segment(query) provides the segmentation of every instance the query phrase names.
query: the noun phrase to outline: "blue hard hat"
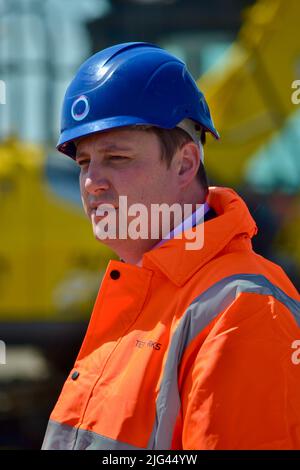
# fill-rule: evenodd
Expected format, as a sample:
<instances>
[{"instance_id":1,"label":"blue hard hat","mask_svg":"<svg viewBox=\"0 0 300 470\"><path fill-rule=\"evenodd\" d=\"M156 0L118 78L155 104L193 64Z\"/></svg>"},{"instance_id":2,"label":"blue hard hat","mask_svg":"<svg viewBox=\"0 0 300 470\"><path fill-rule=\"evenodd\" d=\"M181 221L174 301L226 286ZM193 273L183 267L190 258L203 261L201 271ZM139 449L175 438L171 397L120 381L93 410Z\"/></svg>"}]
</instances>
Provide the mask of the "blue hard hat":
<instances>
[{"instance_id":1,"label":"blue hard hat","mask_svg":"<svg viewBox=\"0 0 300 470\"><path fill-rule=\"evenodd\" d=\"M183 62L163 49L155 45L142 42L133 42L116 45L108 48L93 55L82 64L66 92L63 105L61 125L61 134L56 149L75 159L76 151L74 140L95 133L125 126L140 125L151 125L167 129L175 128L183 119L189 119L219 139L219 134L215 128L205 99Z\"/></svg>"}]
</instances>

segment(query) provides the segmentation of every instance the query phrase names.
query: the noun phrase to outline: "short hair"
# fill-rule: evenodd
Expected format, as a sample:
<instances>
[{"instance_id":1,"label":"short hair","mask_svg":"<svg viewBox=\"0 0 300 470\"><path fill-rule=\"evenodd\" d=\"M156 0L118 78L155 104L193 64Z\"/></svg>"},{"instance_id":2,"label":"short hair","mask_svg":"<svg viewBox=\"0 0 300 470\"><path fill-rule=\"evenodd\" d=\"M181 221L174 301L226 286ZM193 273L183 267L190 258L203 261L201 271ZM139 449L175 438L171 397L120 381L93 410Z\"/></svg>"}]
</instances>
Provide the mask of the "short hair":
<instances>
[{"instance_id":1,"label":"short hair","mask_svg":"<svg viewBox=\"0 0 300 470\"><path fill-rule=\"evenodd\" d=\"M131 127L137 130L141 130L154 133L158 138L162 151L161 156L162 160L166 161L168 168L170 165L173 157L176 151L180 148L185 144L189 142L195 142L190 135L182 129L178 127L171 129L166 129L154 126L146 125L137 125ZM207 195L208 189L209 184L205 168L202 161L200 161L200 165L197 174L197 178L204 190ZM200 142L203 146L205 143L205 131L202 129Z\"/></svg>"}]
</instances>

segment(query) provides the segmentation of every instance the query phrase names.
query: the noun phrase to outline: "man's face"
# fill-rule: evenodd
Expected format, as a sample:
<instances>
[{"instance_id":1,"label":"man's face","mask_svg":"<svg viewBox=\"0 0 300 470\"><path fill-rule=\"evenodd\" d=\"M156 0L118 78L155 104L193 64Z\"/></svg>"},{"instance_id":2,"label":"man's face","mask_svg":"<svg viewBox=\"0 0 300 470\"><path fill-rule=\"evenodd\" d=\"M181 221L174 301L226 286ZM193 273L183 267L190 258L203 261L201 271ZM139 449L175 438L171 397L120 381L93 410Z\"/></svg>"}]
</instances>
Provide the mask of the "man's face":
<instances>
[{"instance_id":1,"label":"man's face","mask_svg":"<svg viewBox=\"0 0 300 470\"><path fill-rule=\"evenodd\" d=\"M83 205L86 213L91 220L95 236L97 236L97 225L102 218L96 215L96 208L101 204L112 204L116 210L118 216L120 196L127 196L127 206L137 203L141 203L150 211L151 204L158 204L165 203L170 205L178 201L179 193L177 182L178 169L173 159L169 169L165 161L161 159L161 147L157 136L153 133L139 130L120 129L92 135L81 139L77 145L76 161L80 166L80 187ZM105 242L114 248L114 243Z\"/></svg>"}]
</instances>

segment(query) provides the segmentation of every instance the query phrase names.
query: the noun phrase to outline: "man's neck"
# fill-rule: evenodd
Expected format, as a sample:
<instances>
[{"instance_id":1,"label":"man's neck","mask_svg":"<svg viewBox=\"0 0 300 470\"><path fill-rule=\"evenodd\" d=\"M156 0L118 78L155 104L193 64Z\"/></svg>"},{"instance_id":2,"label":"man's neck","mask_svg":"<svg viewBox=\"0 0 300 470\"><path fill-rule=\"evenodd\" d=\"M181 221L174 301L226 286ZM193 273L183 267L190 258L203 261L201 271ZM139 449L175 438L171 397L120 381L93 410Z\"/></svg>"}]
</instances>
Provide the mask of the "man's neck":
<instances>
[{"instance_id":1,"label":"man's neck","mask_svg":"<svg viewBox=\"0 0 300 470\"><path fill-rule=\"evenodd\" d=\"M111 249L116 252L120 259L129 264L138 264L141 260L144 254L149 251L162 242L167 241L163 238L165 234L161 234L157 239L139 239L133 240L128 238L127 240L113 240L110 244ZM199 189L199 183L195 182L196 187L191 188L183 194L181 200L177 202L181 206L183 218L179 220L175 219L170 221L170 233L180 224L193 213L198 210L200 205L205 209L205 202L206 196L202 188ZM185 205L189 206L189 210L188 214L185 213L184 206Z\"/></svg>"},{"instance_id":2,"label":"man's neck","mask_svg":"<svg viewBox=\"0 0 300 470\"><path fill-rule=\"evenodd\" d=\"M172 229L162 237L158 239L142 240L134 240L133 243L128 243L121 248L118 252L118 254L123 261L130 264L141 265L142 258L144 253L160 246L168 240L180 235L184 231L189 229L204 220L204 216L210 209L209 204L205 203L196 205L195 210L191 211L184 219L173 225Z\"/></svg>"}]
</instances>

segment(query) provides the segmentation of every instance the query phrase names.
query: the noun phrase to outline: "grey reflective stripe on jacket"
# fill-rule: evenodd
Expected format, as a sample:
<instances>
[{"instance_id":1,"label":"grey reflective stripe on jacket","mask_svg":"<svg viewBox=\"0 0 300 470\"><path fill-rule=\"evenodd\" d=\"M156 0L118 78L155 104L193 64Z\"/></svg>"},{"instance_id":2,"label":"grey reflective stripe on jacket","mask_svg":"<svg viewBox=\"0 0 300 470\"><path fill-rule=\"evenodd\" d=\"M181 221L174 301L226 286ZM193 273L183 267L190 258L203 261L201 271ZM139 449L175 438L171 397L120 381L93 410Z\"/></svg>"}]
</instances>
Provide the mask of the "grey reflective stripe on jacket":
<instances>
[{"instance_id":1,"label":"grey reflective stripe on jacket","mask_svg":"<svg viewBox=\"0 0 300 470\"><path fill-rule=\"evenodd\" d=\"M42 447L42 450L111 450L140 450L140 448L106 437L92 431L81 429L49 420L48 426Z\"/></svg>"},{"instance_id":2,"label":"grey reflective stripe on jacket","mask_svg":"<svg viewBox=\"0 0 300 470\"><path fill-rule=\"evenodd\" d=\"M224 278L216 283L196 298L186 310L172 338L166 362L165 369L156 403L156 420L146 449L170 449L176 420L180 409L180 397L178 387L178 371L181 360L186 349L194 338L216 317L229 306L240 293L254 293L273 297L287 307L293 315L300 328L300 302L292 298L262 275L248 274L239 274ZM127 450L140 449L131 445L102 436L94 432L73 427L55 422L50 420L47 429L42 449L105 449L110 450L114 449Z\"/></svg>"},{"instance_id":3,"label":"grey reflective stripe on jacket","mask_svg":"<svg viewBox=\"0 0 300 470\"><path fill-rule=\"evenodd\" d=\"M170 346L156 406L157 412L157 419L155 425L154 442L149 442L149 448L160 449L170 449L175 423L180 407L180 401L177 372L184 352L194 338L217 316L229 306L240 293L254 293L262 295L272 296L282 303L290 310L300 327L300 302L293 299L272 283L262 275L244 274L239 274L222 279L196 298L187 309L174 335Z\"/></svg>"}]
</instances>

